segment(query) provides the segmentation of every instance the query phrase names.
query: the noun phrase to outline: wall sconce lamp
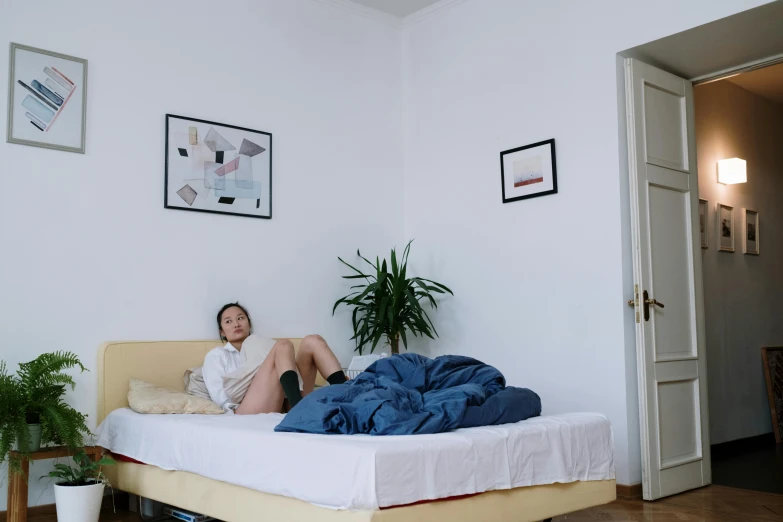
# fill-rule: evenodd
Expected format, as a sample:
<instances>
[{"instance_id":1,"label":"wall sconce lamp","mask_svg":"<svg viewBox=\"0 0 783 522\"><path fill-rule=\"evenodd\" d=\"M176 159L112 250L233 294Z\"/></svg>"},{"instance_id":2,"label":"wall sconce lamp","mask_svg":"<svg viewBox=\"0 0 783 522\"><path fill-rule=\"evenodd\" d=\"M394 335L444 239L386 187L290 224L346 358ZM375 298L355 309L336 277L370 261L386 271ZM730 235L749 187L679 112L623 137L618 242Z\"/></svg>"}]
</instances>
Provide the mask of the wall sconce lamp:
<instances>
[{"instance_id":1,"label":"wall sconce lamp","mask_svg":"<svg viewBox=\"0 0 783 522\"><path fill-rule=\"evenodd\" d=\"M718 161L718 183L727 184L747 183L746 161L739 158L732 158Z\"/></svg>"}]
</instances>

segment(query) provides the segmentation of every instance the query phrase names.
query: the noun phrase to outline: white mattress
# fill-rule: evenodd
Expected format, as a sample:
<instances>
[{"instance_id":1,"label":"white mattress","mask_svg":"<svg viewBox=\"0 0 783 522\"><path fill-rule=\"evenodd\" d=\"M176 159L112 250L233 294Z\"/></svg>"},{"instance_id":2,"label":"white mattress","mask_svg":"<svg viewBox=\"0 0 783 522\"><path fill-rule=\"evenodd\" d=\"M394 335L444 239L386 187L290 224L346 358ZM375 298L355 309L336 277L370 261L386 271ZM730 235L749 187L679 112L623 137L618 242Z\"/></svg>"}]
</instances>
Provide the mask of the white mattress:
<instances>
[{"instance_id":1,"label":"white mattress","mask_svg":"<svg viewBox=\"0 0 783 522\"><path fill-rule=\"evenodd\" d=\"M111 413L98 429L97 444L119 454L168 470L180 470L268 493L297 498L321 506L337 509L369 510L494 490L562 482L614 479L612 432L608 420L602 415L586 413L539 417L513 424L465 429L443 434L381 437L276 433L272 430L281 420L282 414L252 415L166 415L138 414L129 409L120 409Z\"/></svg>"}]
</instances>

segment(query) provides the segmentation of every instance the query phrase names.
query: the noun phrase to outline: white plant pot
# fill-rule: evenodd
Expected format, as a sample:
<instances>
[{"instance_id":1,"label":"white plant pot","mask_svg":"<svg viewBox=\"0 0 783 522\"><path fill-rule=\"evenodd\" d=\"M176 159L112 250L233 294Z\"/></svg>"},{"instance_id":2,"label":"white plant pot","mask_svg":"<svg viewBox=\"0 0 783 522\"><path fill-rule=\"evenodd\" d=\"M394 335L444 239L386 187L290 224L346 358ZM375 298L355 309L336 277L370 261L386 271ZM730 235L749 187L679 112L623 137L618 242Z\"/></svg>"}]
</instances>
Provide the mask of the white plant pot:
<instances>
[{"instance_id":1,"label":"white plant pot","mask_svg":"<svg viewBox=\"0 0 783 522\"><path fill-rule=\"evenodd\" d=\"M104 487L102 483L80 486L54 485L55 493L57 517L57 522L98 522L103 497Z\"/></svg>"}]
</instances>

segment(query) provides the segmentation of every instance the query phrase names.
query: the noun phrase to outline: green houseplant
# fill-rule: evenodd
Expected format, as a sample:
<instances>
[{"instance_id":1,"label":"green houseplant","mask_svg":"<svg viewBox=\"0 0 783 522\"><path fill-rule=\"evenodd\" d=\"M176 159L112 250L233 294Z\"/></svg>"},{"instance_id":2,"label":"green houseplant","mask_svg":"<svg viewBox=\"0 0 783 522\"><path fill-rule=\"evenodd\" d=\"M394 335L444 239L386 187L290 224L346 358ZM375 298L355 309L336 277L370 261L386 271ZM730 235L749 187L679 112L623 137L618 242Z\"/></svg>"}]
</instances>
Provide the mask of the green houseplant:
<instances>
[{"instance_id":1,"label":"green houseplant","mask_svg":"<svg viewBox=\"0 0 783 522\"><path fill-rule=\"evenodd\" d=\"M15 442L18 452L17 456L9 459L10 470L21 472L20 457L37 450L41 443L52 443L76 449L84 446L83 435L90 432L85 423L86 417L65 403L63 397L67 386L76 387L73 378L64 371L76 367L86 371L75 354L60 351L41 355L32 361L20 364L16 375L9 374L5 362L0 362L0 462L7 458Z\"/></svg>"},{"instance_id":2,"label":"green houseplant","mask_svg":"<svg viewBox=\"0 0 783 522\"><path fill-rule=\"evenodd\" d=\"M102 472L102 466L115 464L115 460L104 456L95 463L82 448L73 456L73 465L57 464L48 476L60 480L54 485L58 522L98 522L104 489L109 482Z\"/></svg>"},{"instance_id":3,"label":"green houseplant","mask_svg":"<svg viewBox=\"0 0 783 522\"><path fill-rule=\"evenodd\" d=\"M407 349L407 330L415 336L426 336L434 339L438 334L421 302L427 303L434 308L438 306L433 294L454 294L449 288L437 282L417 277L408 277L407 268L412 240L406 247L398 264L396 249L391 249L390 264L384 258L382 262L376 257L375 263L368 260L357 249L357 255L374 270L369 273L365 273L338 257L338 259L355 273L342 277L351 280L364 280L351 288L352 292L338 300L333 307L333 316L339 305L343 304L353 308L352 321L356 349L361 354L363 349L369 346L372 353L383 337L390 346L392 354L398 354L400 338Z\"/></svg>"}]
</instances>

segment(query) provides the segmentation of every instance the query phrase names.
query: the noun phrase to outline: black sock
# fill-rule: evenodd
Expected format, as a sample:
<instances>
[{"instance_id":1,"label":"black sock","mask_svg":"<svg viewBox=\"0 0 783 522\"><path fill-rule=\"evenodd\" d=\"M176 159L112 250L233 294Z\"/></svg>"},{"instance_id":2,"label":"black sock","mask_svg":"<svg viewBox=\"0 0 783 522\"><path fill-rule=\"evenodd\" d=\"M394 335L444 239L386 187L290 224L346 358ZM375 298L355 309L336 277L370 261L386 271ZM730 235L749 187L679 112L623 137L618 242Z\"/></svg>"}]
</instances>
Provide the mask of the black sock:
<instances>
[{"instance_id":1,"label":"black sock","mask_svg":"<svg viewBox=\"0 0 783 522\"><path fill-rule=\"evenodd\" d=\"M302 396L299 384L298 374L294 370L290 370L283 373L280 377L280 382L285 395L289 402L291 407L292 408L302 400Z\"/></svg>"},{"instance_id":2,"label":"black sock","mask_svg":"<svg viewBox=\"0 0 783 522\"><path fill-rule=\"evenodd\" d=\"M332 374L327 378L327 382L331 385L343 384L348 380L342 370L338 370Z\"/></svg>"}]
</instances>

